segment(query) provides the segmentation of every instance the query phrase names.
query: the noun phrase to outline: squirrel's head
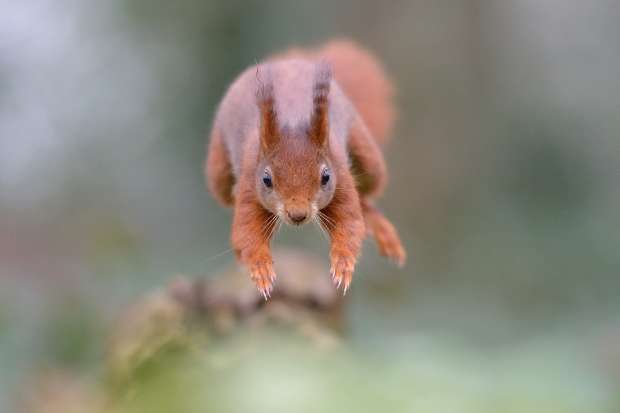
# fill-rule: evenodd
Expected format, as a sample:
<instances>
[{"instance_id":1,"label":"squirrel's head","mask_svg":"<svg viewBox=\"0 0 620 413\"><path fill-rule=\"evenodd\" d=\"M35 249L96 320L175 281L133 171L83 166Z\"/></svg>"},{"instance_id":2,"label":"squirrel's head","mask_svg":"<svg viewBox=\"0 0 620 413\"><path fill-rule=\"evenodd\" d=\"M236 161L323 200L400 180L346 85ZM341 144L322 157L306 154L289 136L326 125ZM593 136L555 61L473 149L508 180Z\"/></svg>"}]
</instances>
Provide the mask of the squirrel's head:
<instances>
[{"instance_id":1,"label":"squirrel's head","mask_svg":"<svg viewBox=\"0 0 620 413\"><path fill-rule=\"evenodd\" d=\"M329 133L328 100L331 78L331 73L327 64L318 65L313 91L313 108L308 124L292 128L288 126L280 127L274 105L273 86L269 78L261 84L256 95L260 116L260 126L259 130L261 155L255 178L260 201L264 207L286 222L293 225L302 225L314 219L319 211L327 206L332 199L336 188L336 178L329 155Z\"/></svg>"}]
</instances>

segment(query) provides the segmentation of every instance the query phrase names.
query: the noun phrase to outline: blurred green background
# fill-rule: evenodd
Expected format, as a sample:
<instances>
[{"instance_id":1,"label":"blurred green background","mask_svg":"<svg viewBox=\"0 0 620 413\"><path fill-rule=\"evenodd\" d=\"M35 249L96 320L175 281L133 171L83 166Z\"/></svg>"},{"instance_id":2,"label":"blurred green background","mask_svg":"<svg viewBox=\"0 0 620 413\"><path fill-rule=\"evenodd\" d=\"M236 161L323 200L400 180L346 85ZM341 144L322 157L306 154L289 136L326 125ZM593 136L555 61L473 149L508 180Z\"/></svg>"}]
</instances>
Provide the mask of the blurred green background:
<instances>
[{"instance_id":1,"label":"blurred green background","mask_svg":"<svg viewBox=\"0 0 620 413\"><path fill-rule=\"evenodd\" d=\"M212 274L234 262L228 245L231 212L220 208L205 190L202 169L207 134L217 102L237 73L266 55L293 45L316 45L335 36L354 39L379 55L397 86L400 117L392 140L385 150L392 180L380 206L398 227L409 252L409 265L399 271L377 256L373 243L367 241L347 305L350 346L363 358L387 371L385 379L405 401L410 386L430 386L410 396L419 411L465 411L466 401L494 394L510 395L501 411L619 411L620 367L620 40L620 8L616 0L412 1L303 2L283 1L44 0L0 1L0 411L6 411L29 377L42 369L60 366L96 376L104 350L106 330L123 306L178 274ZM327 260L327 245L316 230L282 230L274 245L295 245L319 253ZM315 364L299 394L323 377ZM412 371L418 372L411 382L397 378Z\"/></svg>"}]
</instances>

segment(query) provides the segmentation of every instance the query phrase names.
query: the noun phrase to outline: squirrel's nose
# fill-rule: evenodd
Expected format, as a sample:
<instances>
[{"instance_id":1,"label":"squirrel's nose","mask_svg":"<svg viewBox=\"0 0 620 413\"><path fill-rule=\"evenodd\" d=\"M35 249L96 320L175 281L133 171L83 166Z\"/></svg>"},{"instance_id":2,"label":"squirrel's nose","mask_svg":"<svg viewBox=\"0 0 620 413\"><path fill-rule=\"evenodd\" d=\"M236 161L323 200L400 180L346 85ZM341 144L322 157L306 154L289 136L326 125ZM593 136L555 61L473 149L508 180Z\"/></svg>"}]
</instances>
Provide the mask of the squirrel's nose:
<instances>
[{"instance_id":1,"label":"squirrel's nose","mask_svg":"<svg viewBox=\"0 0 620 413\"><path fill-rule=\"evenodd\" d=\"M299 224L305 221L307 217L307 213L302 211L294 211L292 212L288 211L287 214L290 220L295 224Z\"/></svg>"}]
</instances>

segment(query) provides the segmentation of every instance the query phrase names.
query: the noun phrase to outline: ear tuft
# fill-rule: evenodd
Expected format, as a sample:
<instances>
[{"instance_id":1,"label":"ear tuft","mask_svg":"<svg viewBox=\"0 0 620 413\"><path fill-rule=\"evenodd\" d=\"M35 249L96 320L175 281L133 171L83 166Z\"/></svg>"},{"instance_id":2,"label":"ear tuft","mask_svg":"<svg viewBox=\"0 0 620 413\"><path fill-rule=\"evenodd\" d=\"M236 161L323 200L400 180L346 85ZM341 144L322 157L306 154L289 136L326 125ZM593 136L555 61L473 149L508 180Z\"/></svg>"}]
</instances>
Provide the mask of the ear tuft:
<instances>
[{"instance_id":1,"label":"ear tuft","mask_svg":"<svg viewBox=\"0 0 620 413\"><path fill-rule=\"evenodd\" d=\"M256 70L256 78L257 82L256 99L259 110L259 131L262 151L269 151L277 144L279 137L277 122L277 116L275 108L274 88L269 66L259 66Z\"/></svg>"},{"instance_id":2,"label":"ear tuft","mask_svg":"<svg viewBox=\"0 0 620 413\"><path fill-rule=\"evenodd\" d=\"M329 133L329 95L332 76L331 67L325 62L320 62L317 66L313 89L313 111L310 123L310 139L316 144L321 147L326 144Z\"/></svg>"}]
</instances>

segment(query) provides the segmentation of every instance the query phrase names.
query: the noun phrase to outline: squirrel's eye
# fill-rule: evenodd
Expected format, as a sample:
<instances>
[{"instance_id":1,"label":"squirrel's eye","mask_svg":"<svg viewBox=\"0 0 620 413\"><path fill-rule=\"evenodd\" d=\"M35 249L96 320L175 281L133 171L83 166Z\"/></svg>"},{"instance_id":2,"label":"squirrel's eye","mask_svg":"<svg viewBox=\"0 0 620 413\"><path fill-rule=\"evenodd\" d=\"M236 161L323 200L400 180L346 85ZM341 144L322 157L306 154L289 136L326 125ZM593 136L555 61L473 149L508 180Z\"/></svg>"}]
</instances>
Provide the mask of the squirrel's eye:
<instances>
[{"instance_id":1,"label":"squirrel's eye","mask_svg":"<svg viewBox=\"0 0 620 413\"><path fill-rule=\"evenodd\" d=\"M327 185L330 179L330 173L329 169L326 168L322 170L321 177L321 185L323 186Z\"/></svg>"},{"instance_id":2,"label":"squirrel's eye","mask_svg":"<svg viewBox=\"0 0 620 413\"><path fill-rule=\"evenodd\" d=\"M262 178L263 183L267 188L271 189L273 186L273 184L271 176L268 171L265 171Z\"/></svg>"}]
</instances>

